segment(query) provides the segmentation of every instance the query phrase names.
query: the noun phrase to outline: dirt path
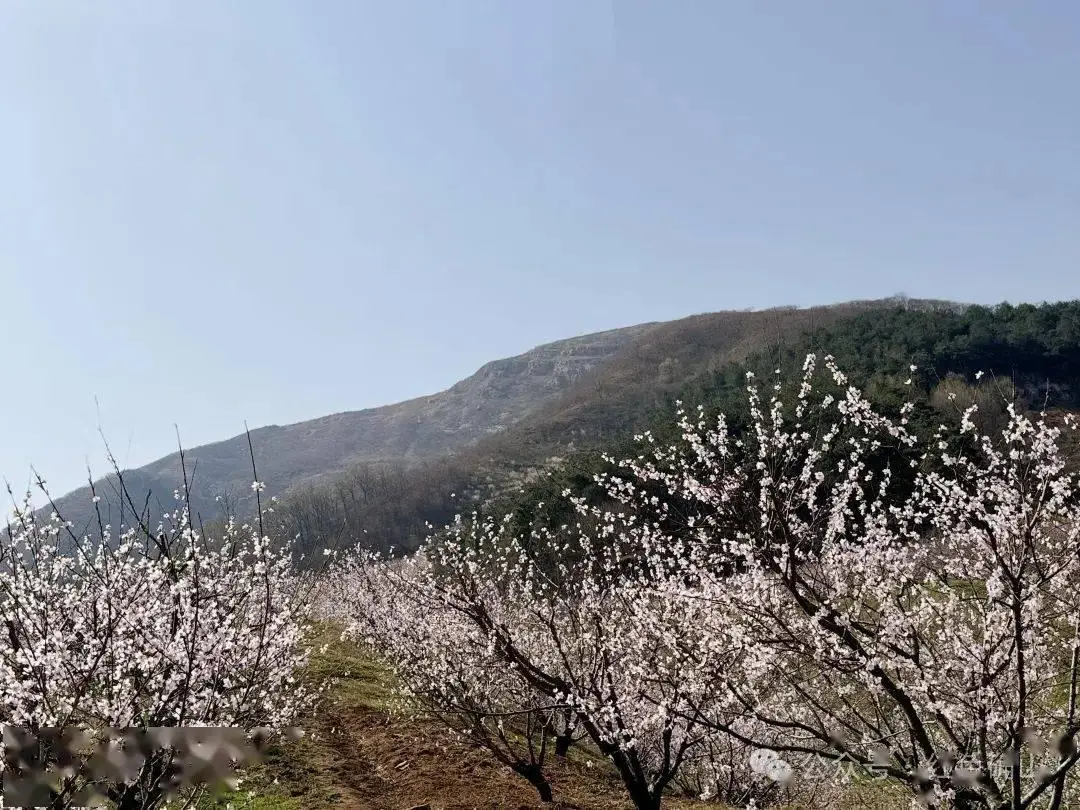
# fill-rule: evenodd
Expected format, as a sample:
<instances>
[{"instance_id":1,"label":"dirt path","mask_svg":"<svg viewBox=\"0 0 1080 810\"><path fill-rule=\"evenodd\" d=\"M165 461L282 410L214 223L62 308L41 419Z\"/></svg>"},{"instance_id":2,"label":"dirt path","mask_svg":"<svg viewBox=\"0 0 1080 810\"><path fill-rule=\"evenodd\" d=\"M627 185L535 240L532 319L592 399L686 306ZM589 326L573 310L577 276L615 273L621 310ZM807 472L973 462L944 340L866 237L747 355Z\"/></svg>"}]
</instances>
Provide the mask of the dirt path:
<instances>
[{"instance_id":1,"label":"dirt path","mask_svg":"<svg viewBox=\"0 0 1080 810\"><path fill-rule=\"evenodd\" d=\"M387 673L352 645L340 641L332 632L323 639L329 647L313 659L311 675L315 680L330 675L337 681L319 712L304 725L309 734L299 743L287 743L272 753L252 786L258 796L254 802L235 804L242 810L407 810L426 806L431 810L632 810L613 772L602 765L589 767L582 761L561 761L552 756L550 766L545 769L554 791L555 804L542 805L535 790L486 751L452 735L445 727L432 721L412 719L393 710Z\"/></svg>"},{"instance_id":2,"label":"dirt path","mask_svg":"<svg viewBox=\"0 0 1080 810\"><path fill-rule=\"evenodd\" d=\"M324 774L340 787L342 794L338 806L346 810L401 810L426 805L432 810L471 810L478 808L505 810L544 808L533 788L486 752L456 740L441 728L428 723L388 717L384 712L360 709L336 709L326 717L339 731L327 739L331 762L327 762ZM547 771L556 795L556 805L545 805L550 810L613 810L631 807L628 803L618 801L618 785L588 773L584 766L556 763Z\"/></svg>"}]
</instances>

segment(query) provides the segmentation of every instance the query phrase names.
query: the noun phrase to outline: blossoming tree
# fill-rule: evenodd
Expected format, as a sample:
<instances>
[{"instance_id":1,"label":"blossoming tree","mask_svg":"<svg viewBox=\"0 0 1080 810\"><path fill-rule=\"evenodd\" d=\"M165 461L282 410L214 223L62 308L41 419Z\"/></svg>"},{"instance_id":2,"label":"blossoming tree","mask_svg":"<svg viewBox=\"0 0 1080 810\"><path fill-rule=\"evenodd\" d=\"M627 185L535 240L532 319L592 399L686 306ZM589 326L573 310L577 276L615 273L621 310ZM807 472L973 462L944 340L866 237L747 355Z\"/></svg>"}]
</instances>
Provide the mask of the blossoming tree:
<instances>
[{"instance_id":1,"label":"blossoming tree","mask_svg":"<svg viewBox=\"0 0 1080 810\"><path fill-rule=\"evenodd\" d=\"M715 679L697 677L688 670L696 665L672 644L642 632L645 615L660 609L646 584L650 575L645 565L626 565L627 543L568 526L560 532L535 532L521 537L508 530L509 521L475 516L457 521L446 533L432 538L416 557L390 563L365 555L354 556L339 571L326 597L353 633L370 642L392 662L406 693L457 730L467 734L535 785L544 800L553 798L543 769L549 736L557 753L564 753L576 734L588 739L591 747L611 761L636 807L656 808L681 773L694 776L693 784L715 786L723 769L730 773L730 747L705 745L714 732L703 725L697 699ZM778 792L762 778L753 788L744 756L740 764L741 794Z\"/></svg>"},{"instance_id":2,"label":"blossoming tree","mask_svg":"<svg viewBox=\"0 0 1080 810\"><path fill-rule=\"evenodd\" d=\"M664 447L646 433L641 454L617 463L619 474L598 477L609 498L601 503L572 499L579 521L556 530L510 531L508 520L476 516L433 538L414 560L377 569L395 585L367 584L359 601L341 601L351 622L397 656L431 704L474 719L567 708L593 746L612 760L637 808L656 808L681 773L697 783L753 785L765 751L771 775L797 774L806 761L845 763L906 787L921 801L937 807L1057 810L1080 803L1075 775L1080 727L1080 481L1062 449L1075 420L1025 415L1009 404L1006 425L997 436L979 435L974 405L961 412L956 426L918 427L914 398L892 414L879 411L827 357L825 374L810 355L792 401L785 402L779 377L766 405L753 378L748 384L749 422L741 431L680 412L681 442Z\"/></svg>"},{"instance_id":3,"label":"blossoming tree","mask_svg":"<svg viewBox=\"0 0 1080 810\"><path fill-rule=\"evenodd\" d=\"M1009 422L998 437L976 435L972 407L963 413L957 437L944 426L921 437L911 425L911 402L895 418L880 414L827 358L832 393L818 393L815 358L810 355L796 400L785 407L779 381L766 408L752 379L749 386L751 425L741 436L732 435L722 417L712 426L681 413L682 444L660 448L645 435L646 453L623 463L624 475L607 479L608 492L627 510L648 520L667 518L665 501L647 493L659 486L670 500L690 505L682 553L669 556L670 576L654 582L656 604L682 604L683 608L645 615L653 636L667 639L723 687L701 695L690 716L749 744L787 756L851 761L910 787L926 803L963 808L1063 808L1080 803L1075 777L1080 613L1080 483L1061 452L1061 433L1077 428L1070 418L1059 427L1009 408Z\"/></svg>"},{"instance_id":4,"label":"blossoming tree","mask_svg":"<svg viewBox=\"0 0 1080 810\"><path fill-rule=\"evenodd\" d=\"M108 735L127 729L222 727L285 729L314 695L297 681L298 668L305 664L303 590L291 572L288 549L272 544L257 526L229 522L220 536L207 537L195 529L184 503L155 530L136 511L130 527L115 533L103 521L95 538L77 536L57 515L40 520L26 499L0 542L0 723L33 733L52 728ZM175 748L157 747L142 761L107 778L82 766L56 772L49 791L50 807L66 807L83 803L89 791L108 797L119 809L160 807L186 768Z\"/></svg>"},{"instance_id":5,"label":"blossoming tree","mask_svg":"<svg viewBox=\"0 0 1080 810\"><path fill-rule=\"evenodd\" d=\"M326 618L345 620L347 636L372 646L393 668L403 711L420 711L439 720L456 733L489 750L497 759L533 784L543 802L553 801L553 789L544 771L551 752L564 757L578 732L573 714L565 704L539 692L505 664L489 640L472 621L446 603L423 555L390 563L372 552L361 551L345 558L319 591L319 602L327 605Z\"/></svg>"}]
</instances>

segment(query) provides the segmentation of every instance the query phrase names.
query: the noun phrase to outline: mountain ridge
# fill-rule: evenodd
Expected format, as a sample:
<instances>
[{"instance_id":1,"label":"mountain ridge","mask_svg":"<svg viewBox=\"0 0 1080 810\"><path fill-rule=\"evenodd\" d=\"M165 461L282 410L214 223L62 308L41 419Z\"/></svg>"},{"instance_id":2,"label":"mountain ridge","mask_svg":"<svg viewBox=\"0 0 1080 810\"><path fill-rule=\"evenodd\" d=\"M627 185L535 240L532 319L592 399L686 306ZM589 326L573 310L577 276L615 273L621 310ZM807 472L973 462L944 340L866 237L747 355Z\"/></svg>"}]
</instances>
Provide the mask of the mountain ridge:
<instances>
[{"instance_id":1,"label":"mountain ridge","mask_svg":"<svg viewBox=\"0 0 1080 810\"><path fill-rule=\"evenodd\" d=\"M696 314L672 321L654 321L547 342L520 354L487 362L468 377L439 392L373 408L340 412L284 425L270 424L250 432L258 478L279 496L338 477L360 464L385 463L408 467L466 454L463 462L481 468L527 470L582 443L594 443L637 424L690 379L803 332L874 308L961 309L968 305L948 301L894 297L803 308L790 306ZM248 514L253 506L251 458L245 434L184 450L193 513L210 521L222 513ZM126 488L139 503L150 502L153 521L174 508L173 493L184 486L179 451L137 468L121 471ZM56 510L83 532L94 518L90 487L83 487L54 500ZM117 507L118 482L115 473L94 483L108 508L105 520L116 525L123 518Z\"/></svg>"},{"instance_id":2,"label":"mountain ridge","mask_svg":"<svg viewBox=\"0 0 1080 810\"><path fill-rule=\"evenodd\" d=\"M500 431L538 409L633 340L656 326L651 322L586 334L542 344L516 355L487 362L472 374L442 391L376 407L335 413L283 425L274 423L250 430L258 476L280 494L298 485L346 470L354 464L369 461L418 462L451 452ZM218 441L184 449L194 510L206 518L220 511L219 498L230 508L250 506L251 462L245 433ZM140 500L148 490L163 509L184 481L179 450L135 468L120 470L129 491ZM91 490L88 484L54 499L55 509L80 530L92 517ZM116 473L95 480L94 487L107 501L116 501Z\"/></svg>"}]
</instances>

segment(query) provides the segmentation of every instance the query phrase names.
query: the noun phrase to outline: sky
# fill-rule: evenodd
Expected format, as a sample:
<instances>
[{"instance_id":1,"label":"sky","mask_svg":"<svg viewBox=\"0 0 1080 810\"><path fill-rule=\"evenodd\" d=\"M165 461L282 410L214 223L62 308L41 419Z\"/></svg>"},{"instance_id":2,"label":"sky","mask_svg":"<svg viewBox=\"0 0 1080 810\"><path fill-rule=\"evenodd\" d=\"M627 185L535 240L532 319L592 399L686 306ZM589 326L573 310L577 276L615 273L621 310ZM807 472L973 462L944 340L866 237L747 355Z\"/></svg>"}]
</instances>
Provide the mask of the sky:
<instances>
[{"instance_id":1,"label":"sky","mask_svg":"<svg viewBox=\"0 0 1080 810\"><path fill-rule=\"evenodd\" d=\"M103 435L124 468L141 466L183 445L193 447L266 424L283 424L437 392L492 360L572 335L710 311L824 303L897 294L988 303L1080 298L1080 106L1075 103L1080 64L1080 6L1070 0L913 0L879 4L856 0L549 0L545 2L458 0L248 0L2 0L0 17L0 342L6 358L6 388L0 399L0 473L21 491L33 464L57 495L106 470Z\"/></svg>"}]
</instances>

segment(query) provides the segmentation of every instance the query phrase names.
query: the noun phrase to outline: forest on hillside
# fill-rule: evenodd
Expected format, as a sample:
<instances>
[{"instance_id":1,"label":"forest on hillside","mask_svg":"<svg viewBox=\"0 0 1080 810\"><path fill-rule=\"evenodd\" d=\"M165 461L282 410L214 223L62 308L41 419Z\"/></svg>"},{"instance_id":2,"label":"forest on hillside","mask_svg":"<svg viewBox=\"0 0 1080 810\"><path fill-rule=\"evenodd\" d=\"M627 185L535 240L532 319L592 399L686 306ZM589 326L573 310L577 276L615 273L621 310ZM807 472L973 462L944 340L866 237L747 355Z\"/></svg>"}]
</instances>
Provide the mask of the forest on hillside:
<instances>
[{"instance_id":1,"label":"forest on hillside","mask_svg":"<svg viewBox=\"0 0 1080 810\"><path fill-rule=\"evenodd\" d=\"M962 401L980 401L985 427L1001 417L1009 400L1034 409L1067 410L1080 407L1080 302L961 307L937 305L916 306L898 299L890 305L837 317L797 322L800 329L770 341L767 331L754 337L757 347L739 361L716 363L694 346L668 346L669 358L681 352L685 377L675 378L662 357L659 364L669 370L666 377L643 365L615 371L621 384L596 382L606 394L567 415L546 413L473 448L411 468L389 463L359 465L345 474L292 493L279 508L285 534L300 537L299 550L308 557L325 547L340 549L357 543L382 550L416 548L430 529L446 525L457 514L493 501L528 523L544 512L555 521L566 509L554 495L569 487L578 493L597 492L593 477L606 467L601 455L629 451L634 434L646 430L666 439L675 437L675 402L744 421L746 372L797 374L807 354L831 355L876 406L894 410L909 392L901 381L912 375L922 420L957 419L957 404L947 396L956 392ZM692 327L681 337L688 342L700 337Z\"/></svg>"}]
</instances>

